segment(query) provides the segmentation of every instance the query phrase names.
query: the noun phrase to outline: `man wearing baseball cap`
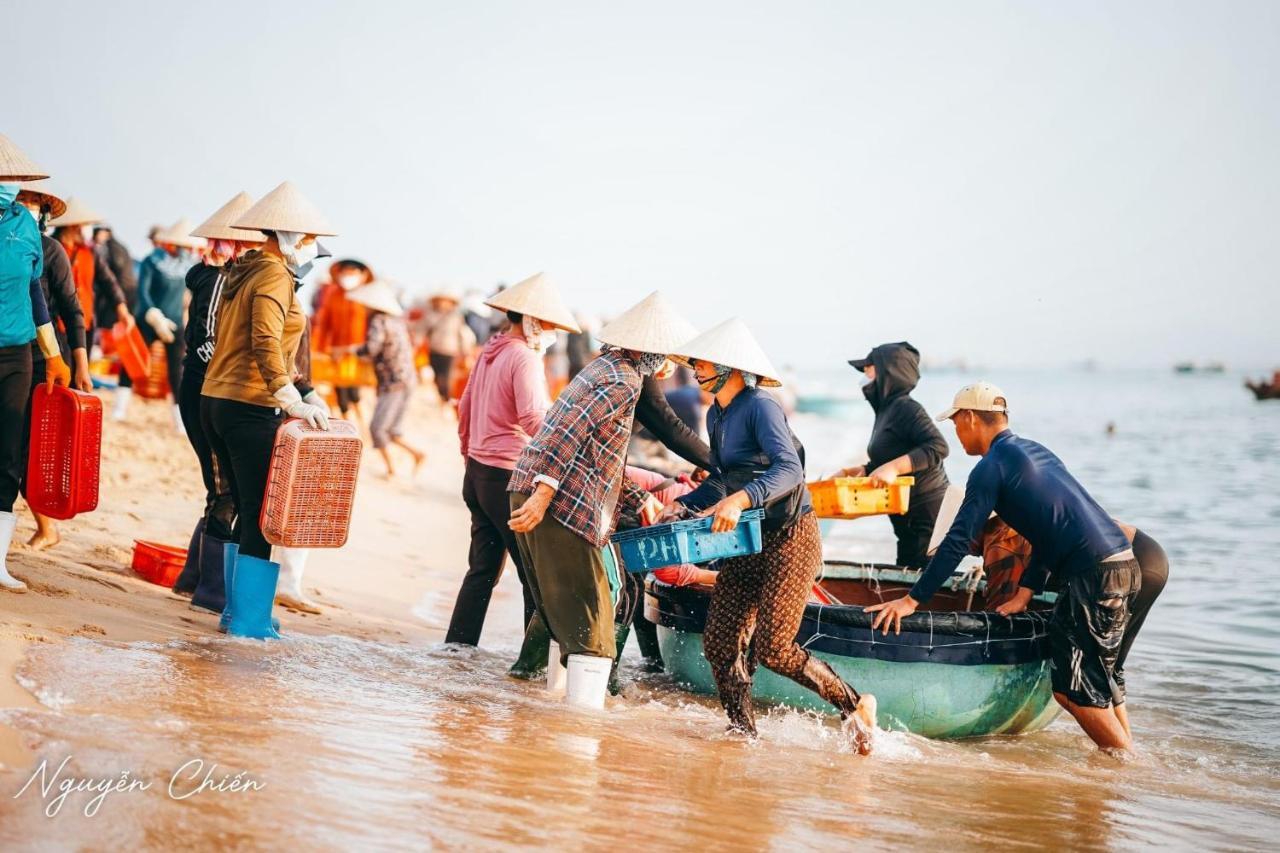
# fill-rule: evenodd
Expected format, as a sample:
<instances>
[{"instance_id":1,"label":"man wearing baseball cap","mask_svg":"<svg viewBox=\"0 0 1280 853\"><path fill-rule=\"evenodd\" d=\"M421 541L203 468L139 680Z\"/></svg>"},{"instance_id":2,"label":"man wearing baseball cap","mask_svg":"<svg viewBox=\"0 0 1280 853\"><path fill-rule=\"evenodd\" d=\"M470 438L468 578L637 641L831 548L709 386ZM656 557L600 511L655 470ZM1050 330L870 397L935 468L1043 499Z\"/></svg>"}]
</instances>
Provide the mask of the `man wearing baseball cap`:
<instances>
[{"instance_id":1,"label":"man wearing baseball cap","mask_svg":"<svg viewBox=\"0 0 1280 853\"><path fill-rule=\"evenodd\" d=\"M1049 627L1053 689L1056 700L1069 711L1094 742L1103 749L1132 749L1123 687L1115 677L1115 666L1133 600L1140 586L1140 569L1124 531L1094 500L1049 449L1009 431L1007 401L1002 390L983 381L961 388L950 407L936 419L953 421L958 439L968 454L982 457L968 478L965 498L949 531L908 596L866 608L877 613L872 627L899 631L902 618L916 612L953 573L993 511L1032 544L1032 554L1016 595L996 610L1003 616L1024 611L1034 594L1042 591L1051 572L1062 582Z\"/></svg>"}]
</instances>

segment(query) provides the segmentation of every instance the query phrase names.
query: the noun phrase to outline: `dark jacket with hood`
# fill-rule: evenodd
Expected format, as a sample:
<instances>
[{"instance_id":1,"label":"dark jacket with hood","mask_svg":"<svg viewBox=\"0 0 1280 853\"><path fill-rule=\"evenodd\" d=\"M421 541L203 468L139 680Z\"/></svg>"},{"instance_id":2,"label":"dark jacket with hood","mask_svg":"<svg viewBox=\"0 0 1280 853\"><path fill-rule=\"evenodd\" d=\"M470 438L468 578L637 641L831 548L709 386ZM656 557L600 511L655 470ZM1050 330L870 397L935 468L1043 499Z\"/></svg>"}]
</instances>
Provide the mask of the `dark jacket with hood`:
<instances>
[{"instance_id":1,"label":"dark jacket with hood","mask_svg":"<svg viewBox=\"0 0 1280 853\"><path fill-rule=\"evenodd\" d=\"M880 466L904 454L909 456L915 481L913 493L922 496L946 489L949 484L942 464L950 449L933 420L919 403L909 395L919 382L919 352L907 342L881 344L871 351L869 359L876 372L876 380L864 387L863 392L876 414L867 449L870 458L865 470L869 474Z\"/></svg>"}]
</instances>

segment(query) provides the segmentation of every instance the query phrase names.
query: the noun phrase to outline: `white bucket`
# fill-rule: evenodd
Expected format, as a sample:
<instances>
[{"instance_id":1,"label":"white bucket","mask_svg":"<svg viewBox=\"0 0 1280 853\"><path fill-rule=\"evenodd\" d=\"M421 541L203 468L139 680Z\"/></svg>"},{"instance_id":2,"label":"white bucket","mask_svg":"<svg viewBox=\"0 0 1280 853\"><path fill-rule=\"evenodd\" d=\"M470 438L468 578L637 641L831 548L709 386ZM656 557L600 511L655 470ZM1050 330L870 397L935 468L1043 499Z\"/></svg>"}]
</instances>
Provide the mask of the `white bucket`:
<instances>
[{"instance_id":1,"label":"white bucket","mask_svg":"<svg viewBox=\"0 0 1280 853\"><path fill-rule=\"evenodd\" d=\"M546 678L546 688L548 692L558 695L563 695L566 689L567 672L561 661L562 652L558 642L551 640L550 644Z\"/></svg>"},{"instance_id":2,"label":"white bucket","mask_svg":"<svg viewBox=\"0 0 1280 853\"><path fill-rule=\"evenodd\" d=\"M613 661L609 658L578 654L569 656L568 664L566 702L575 706L598 710L604 708Z\"/></svg>"}]
</instances>

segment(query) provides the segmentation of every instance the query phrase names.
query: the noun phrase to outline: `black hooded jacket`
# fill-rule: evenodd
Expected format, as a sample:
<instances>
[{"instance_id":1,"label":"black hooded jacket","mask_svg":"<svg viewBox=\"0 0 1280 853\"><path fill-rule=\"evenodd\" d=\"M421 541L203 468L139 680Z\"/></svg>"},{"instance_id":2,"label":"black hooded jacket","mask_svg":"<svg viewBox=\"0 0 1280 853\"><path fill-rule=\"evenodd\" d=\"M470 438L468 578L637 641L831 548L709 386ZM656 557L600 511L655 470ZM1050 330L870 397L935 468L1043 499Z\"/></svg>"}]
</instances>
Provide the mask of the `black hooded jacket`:
<instances>
[{"instance_id":1,"label":"black hooded jacket","mask_svg":"<svg viewBox=\"0 0 1280 853\"><path fill-rule=\"evenodd\" d=\"M949 452L948 445L932 419L920 404L909 395L919 382L919 352L907 342L882 344L871 351L869 358L876 371L876 380L864 387L863 392L876 414L867 449L870 458L866 468L868 475L881 465L905 454L909 456L915 481L913 494L924 495L947 488L949 484L942 464Z\"/></svg>"}]
</instances>

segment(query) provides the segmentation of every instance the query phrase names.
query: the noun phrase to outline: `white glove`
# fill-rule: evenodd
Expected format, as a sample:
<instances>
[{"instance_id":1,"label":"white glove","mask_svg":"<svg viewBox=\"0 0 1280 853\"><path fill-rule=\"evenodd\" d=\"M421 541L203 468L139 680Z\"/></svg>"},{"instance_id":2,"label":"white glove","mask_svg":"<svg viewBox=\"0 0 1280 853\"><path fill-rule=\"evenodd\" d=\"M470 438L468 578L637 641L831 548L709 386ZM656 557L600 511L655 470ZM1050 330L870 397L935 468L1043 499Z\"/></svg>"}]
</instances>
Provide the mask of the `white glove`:
<instances>
[{"instance_id":1,"label":"white glove","mask_svg":"<svg viewBox=\"0 0 1280 853\"><path fill-rule=\"evenodd\" d=\"M323 410L327 414L330 410L327 402L313 389L303 397L303 401L307 403Z\"/></svg>"},{"instance_id":2,"label":"white glove","mask_svg":"<svg viewBox=\"0 0 1280 853\"><path fill-rule=\"evenodd\" d=\"M291 417L303 419L313 428L324 430L329 429L329 419L327 407L319 406L303 401L300 393L293 384L289 383L277 390L273 395L279 402L283 410Z\"/></svg>"},{"instance_id":3,"label":"white glove","mask_svg":"<svg viewBox=\"0 0 1280 853\"><path fill-rule=\"evenodd\" d=\"M177 328L177 324L168 318L156 307L151 307L144 313L144 319L153 329L160 340L166 344L174 343L175 338L174 333Z\"/></svg>"}]
</instances>

